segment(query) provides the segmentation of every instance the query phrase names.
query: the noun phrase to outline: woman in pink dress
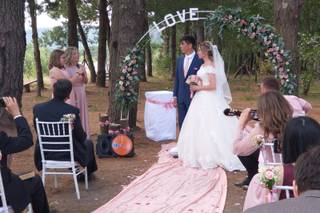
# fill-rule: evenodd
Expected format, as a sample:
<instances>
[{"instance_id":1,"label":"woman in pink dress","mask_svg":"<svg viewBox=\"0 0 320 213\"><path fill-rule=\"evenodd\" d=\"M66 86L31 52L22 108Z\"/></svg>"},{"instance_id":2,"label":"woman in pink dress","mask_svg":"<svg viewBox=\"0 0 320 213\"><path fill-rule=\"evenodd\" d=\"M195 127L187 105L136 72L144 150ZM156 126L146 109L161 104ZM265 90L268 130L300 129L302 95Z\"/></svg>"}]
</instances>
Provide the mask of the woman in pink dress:
<instances>
[{"instance_id":1,"label":"woman in pink dress","mask_svg":"<svg viewBox=\"0 0 320 213\"><path fill-rule=\"evenodd\" d=\"M263 164L271 161L272 157L272 152L270 147L260 148L261 144L259 142L259 138L263 137L268 140L272 141L271 140L276 138L280 139L283 133L285 125L292 116L292 110L290 105L280 93L275 91L270 91L260 96L258 103L258 112L260 121L257 123L253 129L252 128L248 134L246 131L246 127L248 123L251 119L250 114L251 109L245 109L242 113L239 119L239 123L238 130L235 141L233 147L233 151L235 155L242 156L247 156L251 154L257 150L260 150L259 160L259 164ZM254 182L259 181L256 174L250 182L249 187L250 188ZM251 206L251 200L249 203L247 198L244 205L244 210ZM282 160L280 154L275 154L276 160L279 164ZM249 197L251 198L253 197L248 195ZM267 189L264 190L267 192Z\"/></svg>"},{"instance_id":2,"label":"woman in pink dress","mask_svg":"<svg viewBox=\"0 0 320 213\"><path fill-rule=\"evenodd\" d=\"M73 83L74 100L70 98L71 104L80 109L80 116L82 125L87 135L87 139L91 138L90 137L89 128L88 109L86 93L85 89L85 85L88 81L87 75L84 66L78 64L79 60L79 52L77 48L75 47L68 47L65 51L65 68L69 76L69 77L73 78L75 76L79 76Z\"/></svg>"},{"instance_id":3,"label":"woman in pink dress","mask_svg":"<svg viewBox=\"0 0 320 213\"><path fill-rule=\"evenodd\" d=\"M247 156L260 149L259 163L264 163L271 160L272 156L269 149L265 149L261 150L260 145L257 141L257 138L261 136L269 140L281 137L285 126L288 120L290 120L292 116L292 111L291 107L284 97L278 92L274 91L270 91L261 95L258 101L258 112L260 121L255 125L255 127L248 132L246 132L246 128L248 123L251 119L250 113L251 109L249 108L245 109L242 113L239 119L239 124L238 129L235 140L233 146L233 151L235 155L242 156ZM279 156L275 157L281 162Z\"/></svg>"},{"instance_id":4,"label":"woman in pink dress","mask_svg":"<svg viewBox=\"0 0 320 213\"><path fill-rule=\"evenodd\" d=\"M81 77L77 76L70 77L64 67L65 61L64 51L59 49L56 49L52 51L52 52L49 59L49 75L51 87L53 87L54 83L58 80L61 79L67 79L71 81L72 83L77 81L77 79ZM66 103L71 104L72 100L74 100L74 95L73 91L71 91L69 99L66 102Z\"/></svg>"},{"instance_id":5,"label":"woman in pink dress","mask_svg":"<svg viewBox=\"0 0 320 213\"><path fill-rule=\"evenodd\" d=\"M287 123L284 133L282 144L282 157L284 165L278 166L280 172L280 177L277 185L291 186L294 179L294 165L299 156L305 152L309 149L314 147L320 144L320 124L315 120L309 117L300 116L292 119ZM259 205L269 202L266 198L269 192L266 188L261 185L257 174L251 181L247 192L245 201L244 206L244 210ZM279 198L280 200L286 198L284 191L281 191Z\"/></svg>"}]
</instances>

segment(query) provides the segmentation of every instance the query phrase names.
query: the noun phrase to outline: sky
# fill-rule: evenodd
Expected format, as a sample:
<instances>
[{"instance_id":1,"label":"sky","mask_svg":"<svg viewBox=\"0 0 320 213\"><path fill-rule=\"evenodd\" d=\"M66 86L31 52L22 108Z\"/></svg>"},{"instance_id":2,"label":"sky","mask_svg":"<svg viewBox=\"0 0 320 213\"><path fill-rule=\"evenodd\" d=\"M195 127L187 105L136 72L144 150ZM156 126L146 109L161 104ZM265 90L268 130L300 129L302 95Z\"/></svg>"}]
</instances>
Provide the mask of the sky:
<instances>
[{"instance_id":1,"label":"sky","mask_svg":"<svg viewBox=\"0 0 320 213\"><path fill-rule=\"evenodd\" d=\"M57 20L55 20L51 18L45 13L40 13L42 14L38 14L37 19L37 28L52 28L56 26L62 25L63 18L61 18ZM28 10L25 10L25 29L27 30L31 29L31 21L30 16ZM38 4L42 4L44 0L36 0L37 5Z\"/></svg>"},{"instance_id":2,"label":"sky","mask_svg":"<svg viewBox=\"0 0 320 213\"><path fill-rule=\"evenodd\" d=\"M37 15L37 28L40 29L51 29L56 26L61 26L63 21L67 20L62 17L56 20L49 17L47 13L43 12L43 13ZM30 33L31 29L31 19L28 10L25 10L25 30ZM160 39L160 34L155 32L153 32L151 36L152 36L153 39L158 40ZM37 0L35 1L39 4L43 3L44 0ZM29 36L29 41L31 38L29 34ZM111 16L111 14L108 15Z\"/></svg>"},{"instance_id":3,"label":"sky","mask_svg":"<svg viewBox=\"0 0 320 213\"><path fill-rule=\"evenodd\" d=\"M43 13L37 16L37 28L53 28L53 27L61 25L62 23L63 18L58 19L60 20L55 20L49 17L47 14ZM25 14L26 19L25 20L25 26L26 30L31 29L31 20L29 14Z\"/></svg>"}]
</instances>

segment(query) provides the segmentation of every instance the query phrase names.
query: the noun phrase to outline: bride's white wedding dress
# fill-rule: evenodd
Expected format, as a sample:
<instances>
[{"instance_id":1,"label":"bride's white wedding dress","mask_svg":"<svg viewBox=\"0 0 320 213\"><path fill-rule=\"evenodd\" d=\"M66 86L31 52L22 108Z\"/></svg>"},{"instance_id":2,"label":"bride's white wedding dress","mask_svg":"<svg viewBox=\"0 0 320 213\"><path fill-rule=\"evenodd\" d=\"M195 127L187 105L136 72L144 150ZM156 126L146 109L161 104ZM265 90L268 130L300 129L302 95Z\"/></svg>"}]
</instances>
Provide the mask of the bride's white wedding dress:
<instances>
[{"instance_id":1,"label":"bride's white wedding dress","mask_svg":"<svg viewBox=\"0 0 320 213\"><path fill-rule=\"evenodd\" d=\"M180 131L178 142L178 154L184 165L187 166L207 169L214 168L218 166L222 167L229 171L243 169L243 167L237 156L232 153L234 138L235 137L238 124L238 119L235 117L228 117L224 115L223 110L229 107L226 99L225 99L222 86L217 82L216 85L217 90L205 91L197 91L192 100L188 111ZM203 85L209 85L209 78L208 74L219 72L212 66L202 66L197 74L202 80ZM220 79L216 77L216 81Z\"/></svg>"}]
</instances>

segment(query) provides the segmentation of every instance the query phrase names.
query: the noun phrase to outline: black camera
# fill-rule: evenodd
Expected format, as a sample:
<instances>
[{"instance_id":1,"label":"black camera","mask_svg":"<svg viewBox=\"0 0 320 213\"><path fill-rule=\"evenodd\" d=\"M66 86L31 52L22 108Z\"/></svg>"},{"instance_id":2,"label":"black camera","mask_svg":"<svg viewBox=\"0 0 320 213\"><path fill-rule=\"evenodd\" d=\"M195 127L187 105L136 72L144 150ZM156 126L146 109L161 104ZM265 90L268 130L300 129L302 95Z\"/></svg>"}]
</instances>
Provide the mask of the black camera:
<instances>
[{"instance_id":1,"label":"black camera","mask_svg":"<svg viewBox=\"0 0 320 213\"><path fill-rule=\"evenodd\" d=\"M227 116L240 116L242 112L243 111L236 109L228 108L224 110L224 114ZM257 110L253 109L250 112L250 118L253 120L259 121L260 120L258 114Z\"/></svg>"},{"instance_id":2,"label":"black camera","mask_svg":"<svg viewBox=\"0 0 320 213\"><path fill-rule=\"evenodd\" d=\"M6 105L3 98L1 96L0 98L0 107L6 107Z\"/></svg>"}]
</instances>

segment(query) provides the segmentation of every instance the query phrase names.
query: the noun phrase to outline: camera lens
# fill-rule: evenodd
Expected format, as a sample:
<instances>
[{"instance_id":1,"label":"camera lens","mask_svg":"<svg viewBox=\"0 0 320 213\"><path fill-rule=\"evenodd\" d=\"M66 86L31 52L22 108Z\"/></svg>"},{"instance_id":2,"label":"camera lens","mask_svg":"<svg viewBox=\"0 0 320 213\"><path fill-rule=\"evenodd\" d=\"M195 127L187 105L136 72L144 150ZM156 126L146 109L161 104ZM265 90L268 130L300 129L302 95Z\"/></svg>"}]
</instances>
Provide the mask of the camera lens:
<instances>
[{"instance_id":1,"label":"camera lens","mask_svg":"<svg viewBox=\"0 0 320 213\"><path fill-rule=\"evenodd\" d=\"M6 107L5 103L2 97L0 99L0 107Z\"/></svg>"}]
</instances>

